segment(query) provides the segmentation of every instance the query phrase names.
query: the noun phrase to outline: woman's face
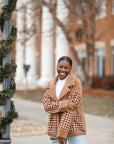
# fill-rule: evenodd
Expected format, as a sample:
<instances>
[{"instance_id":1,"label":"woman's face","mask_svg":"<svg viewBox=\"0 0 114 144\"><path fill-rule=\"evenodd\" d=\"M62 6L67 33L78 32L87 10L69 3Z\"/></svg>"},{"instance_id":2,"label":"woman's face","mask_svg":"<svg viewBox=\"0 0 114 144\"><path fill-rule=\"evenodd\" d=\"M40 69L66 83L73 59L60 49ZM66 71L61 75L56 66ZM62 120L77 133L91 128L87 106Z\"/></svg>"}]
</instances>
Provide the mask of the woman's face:
<instances>
[{"instance_id":1,"label":"woman's face","mask_svg":"<svg viewBox=\"0 0 114 144\"><path fill-rule=\"evenodd\" d=\"M58 76L59 76L61 80L65 79L70 72L71 71L71 67L70 63L65 60L63 60L59 62L57 66L57 68Z\"/></svg>"}]
</instances>

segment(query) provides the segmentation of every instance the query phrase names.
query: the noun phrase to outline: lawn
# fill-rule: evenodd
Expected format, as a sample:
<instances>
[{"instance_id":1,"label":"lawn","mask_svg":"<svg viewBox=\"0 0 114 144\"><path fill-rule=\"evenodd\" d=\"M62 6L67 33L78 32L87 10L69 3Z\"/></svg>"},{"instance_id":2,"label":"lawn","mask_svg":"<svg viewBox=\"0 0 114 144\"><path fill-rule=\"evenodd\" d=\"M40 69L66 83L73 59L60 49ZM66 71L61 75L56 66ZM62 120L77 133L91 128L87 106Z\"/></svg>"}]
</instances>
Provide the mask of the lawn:
<instances>
[{"instance_id":1,"label":"lawn","mask_svg":"<svg viewBox=\"0 0 114 144\"><path fill-rule=\"evenodd\" d=\"M98 115L102 116L113 117L114 119L114 98L106 97L92 96L83 96L84 111L87 113Z\"/></svg>"},{"instance_id":2,"label":"lawn","mask_svg":"<svg viewBox=\"0 0 114 144\"><path fill-rule=\"evenodd\" d=\"M98 115L103 116L114 118L114 98L108 97L95 96L91 96L83 95L83 101L84 107L84 111L87 113ZM26 93L22 92L23 93L17 93L16 92L15 97L17 97L28 100L37 102L41 102L42 101L42 97L44 93L42 92L30 92Z\"/></svg>"}]
</instances>

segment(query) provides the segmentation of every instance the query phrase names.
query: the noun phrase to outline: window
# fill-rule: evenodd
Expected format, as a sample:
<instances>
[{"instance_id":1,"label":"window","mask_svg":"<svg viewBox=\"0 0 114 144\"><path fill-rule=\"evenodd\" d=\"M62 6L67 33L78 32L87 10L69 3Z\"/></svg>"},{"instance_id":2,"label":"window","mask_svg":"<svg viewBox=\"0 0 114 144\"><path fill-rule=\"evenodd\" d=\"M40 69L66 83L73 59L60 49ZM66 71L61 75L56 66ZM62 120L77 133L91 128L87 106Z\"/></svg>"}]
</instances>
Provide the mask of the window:
<instances>
[{"instance_id":1,"label":"window","mask_svg":"<svg viewBox=\"0 0 114 144\"><path fill-rule=\"evenodd\" d=\"M105 75L105 48L99 48L97 49L96 50L96 76L100 77L104 77Z\"/></svg>"},{"instance_id":2,"label":"window","mask_svg":"<svg viewBox=\"0 0 114 144\"><path fill-rule=\"evenodd\" d=\"M79 52L78 50L78 55L81 61L83 69L84 67L85 69L85 60L86 54L85 50L80 50ZM79 65L77 63L76 66L76 75L81 81L82 79L82 73Z\"/></svg>"},{"instance_id":3,"label":"window","mask_svg":"<svg viewBox=\"0 0 114 144\"><path fill-rule=\"evenodd\" d=\"M38 19L35 19L35 33L39 34L40 30L40 24Z\"/></svg>"},{"instance_id":4,"label":"window","mask_svg":"<svg viewBox=\"0 0 114 144\"><path fill-rule=\"evenodd\" d=\"M82 24L81 16L81 12L79 8L77 6L76 9L76 24Z\"/></svg>"},{"instance_id":5,"label":"window","mask_svg":"<svg viewBox=\"0 0 114 144\"><path fill-rule=\"evenodd\" d=\"M97 0L97 5L98 11L97 9L97 14L98 18L100 16L106 16L106 0Z\"/></svg>"},{"instance_id":6,"label":"window","mask_svg":"<svg viewBox=\"0 0 114 144\"><path fill-rule=\"evenodd\" d=\"M82 22L81 18L76 18L76 24L82 24Z\"/></svg>"},{"instance_id":7,"label":"window","mask_svg":"<svg viewBox=\"0 0 114 144\"><path fill-rule=\"evenodd\" d=\"M114 45L112 48L112 74L114 77Z\"/></svg>"},{"instance_id":8,"label":"window","mask_svg":"<svg viewBox=\"0 0 114 144\"><path fill-rule=\"evenodd\" d=\"M78 28L75 33L76 39L79 41L81 41L83 37L83 29L82 28Z\"/></svg>"},{"instance_id":9,"label":"window","mask_svg":"<svg viewBox=\"0 0 114 144\"><path fill-rule=\"evenodd\" d=\"M76 24L82 24L82 18L81 20L82 13L80 8L82 8L82 3L79 1L75 1L75 8L76 18L76 22L75 20Z\"/></svg>"},{"instance_id":10,"label":"window","mask_svg":"<svg viewBox=\"0 0 114 144\"><path fill-rule=\"evenodd\" d=\"M114 0L112 0L112 12L114 15Z\"/></svg>"}]
</instances>

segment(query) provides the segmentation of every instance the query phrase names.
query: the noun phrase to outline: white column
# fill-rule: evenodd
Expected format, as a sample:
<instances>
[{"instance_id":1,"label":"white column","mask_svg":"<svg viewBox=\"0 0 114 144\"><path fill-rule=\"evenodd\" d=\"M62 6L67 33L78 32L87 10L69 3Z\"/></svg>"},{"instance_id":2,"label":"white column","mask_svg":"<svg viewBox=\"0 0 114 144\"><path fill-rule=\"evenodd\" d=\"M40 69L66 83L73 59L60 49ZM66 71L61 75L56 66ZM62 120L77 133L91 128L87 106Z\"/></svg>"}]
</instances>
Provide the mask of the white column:
<instances>
[{"instance_id":1,"label":"white column","mask_svg":"<svg viewBox=\"0 0 114 144\"><path fill-rule=\"evenodd\" d=\"M68 56L69 54L69 45L65 36L62 30L59 26L56 26L56 65L58 60L61 56ZM68 10L66 6L65 5L63 0L57 0L57 9L56 14L57 12L57 17L66 27L66 25L68 22Z\"/></svg>"},{"instance_id":2,"label":"white column","mask_svg":"<svg viewBox=\"0 0 114 144\"><path fill-rule=\"evenodd\" d=\"M17 11L17 27L18 31L17 34L16 49L16 61L17 67L15 79L16 83L16 88L21 90L22 89L24 88L24 82L25 76L23 67L24 61L24 32L23 34L24 26L24 13L25 13L24 9L21 9Z\"/></svg>"},{"instance_id":3,"label":"white column","mask_svg":"<svg viewBox=\"0 0 114 144\"><path fill-rule=\"evenodd\" d=\"M37 69L36 63L37 65L36 56L36 36L33 31L35 30L35 17L34 4L30 3L31 4L27 4L26 15L26 29L28 32L26 35L27 40L25 46L25 63L26 65L30 65L30 68L28 72L27 73L27 77L25 83L27 86L27 88L32 89L36 88L37 86L37 71L36 67Z\"/></svg>"},{"instance_id":4,"label":"white column","mask_svg":"<svg viewBox=\"0 0 114 144\"><path fill-rule=\"evenodd\" d=\"M42 14L42 32L41 47L41 77L38 81L38 87L40 87L45 88L47 84L48 81L53 78L53 19L51 13L50 13L48 8L44 6L43 5ZM46 0L44 1L48 2L51 0Z\"/></svg>"}]
</instances>

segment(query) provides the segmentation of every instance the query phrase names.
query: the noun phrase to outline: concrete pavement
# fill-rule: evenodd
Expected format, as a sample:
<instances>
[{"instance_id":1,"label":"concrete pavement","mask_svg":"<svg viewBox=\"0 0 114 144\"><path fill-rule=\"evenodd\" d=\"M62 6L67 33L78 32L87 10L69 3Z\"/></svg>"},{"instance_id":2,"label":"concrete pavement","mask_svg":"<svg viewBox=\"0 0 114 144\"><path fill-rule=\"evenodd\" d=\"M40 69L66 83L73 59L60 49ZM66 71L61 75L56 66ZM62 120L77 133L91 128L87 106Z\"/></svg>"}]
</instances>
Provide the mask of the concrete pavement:
<instances>
[{"instance_id":1,"label":"concrete pavement","mask_svg":"<svg viewBox=\"0 0 114 144\"><path fill-rule=\"evenodd\" d=\"M17 98L13 98L13 100L15 104L16 110L17 110L20 117L35 121L36 122L40 123L44 125L47 125L48 119L48 113L45 112L43 108L43 105L40 103L33 102L24 100Z\"/></svg>"},{"instance_id":2,"label":"concrete pavement","mask_svg":"<svg viewBox=\"0 0 114 144\"><path fill-rule=\"evenodd\" d=\"M85 114L86 123L87 127L87 134L85 137L87 144L114 144L114 119L112 119L105 117L97 116L89 114ZM17 98L13 98L13 99L15 103L16 109L18 112L20 117L26 118L42 124L45 125L47 125L48 120L48 116L47 113L44 112L42 104L19 99ZM31 144L35 143L42 144L49 144L49 137L46 135L42 135L40 136L21 137L18 137L12 138L12 144Z\"/></svg>"},{"instance_id":3,"label":"concrete pavement","mask_svg":"<svg viewBox=\"0 0 114 144\"><path fill-rule=\"evenodd\" d=\"M46 135L39 135L41 136L36 136L22 137L16 137L12 139L12 144L49 144L49 137Z\"/></svg>"}]
</instances>

